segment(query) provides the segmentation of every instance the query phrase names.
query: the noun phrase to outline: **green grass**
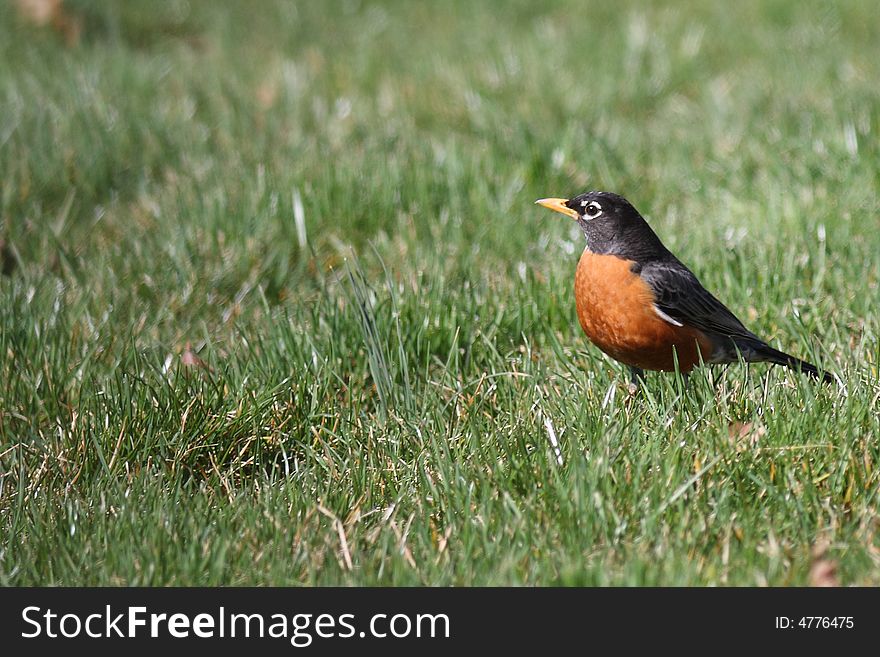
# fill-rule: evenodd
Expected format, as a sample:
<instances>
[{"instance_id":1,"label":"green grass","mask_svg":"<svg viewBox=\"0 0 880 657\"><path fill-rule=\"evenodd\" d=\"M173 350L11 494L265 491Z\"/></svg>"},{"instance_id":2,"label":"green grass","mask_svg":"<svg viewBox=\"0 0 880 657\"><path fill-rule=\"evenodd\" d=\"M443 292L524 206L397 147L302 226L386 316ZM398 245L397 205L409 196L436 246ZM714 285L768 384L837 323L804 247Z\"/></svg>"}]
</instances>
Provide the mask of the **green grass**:
<instances>
[{"instance_id":1,"label":"green grass","mask_svg":"<svg viewBox=\"0 0 880 657\"><path fill-rule=\"evenodd\" d=\"M23 24L7 1L0 4L0 223L8 272L0 280L0 584L784 585L807 584L814 551L823 544L842 584L880 584L880 348L880 90L880 30L874 3L744 2L721 9L697 1L653 8L637 2L469 2L131 3L68 1L84 30L74 47L52 32ZM572 195L591 188L619 191L635 202L664 240L755 331L780 347L838 372L845 392L761 364L697 371L685 390L674 376L651 374L641 397L628 398L625 371L586 342L577 326L572 297L573 271L582 243L575 227L531 203L538 197ZM559 437L561 465L548 439L550 425Z\"/></svg>"}]
</instances>

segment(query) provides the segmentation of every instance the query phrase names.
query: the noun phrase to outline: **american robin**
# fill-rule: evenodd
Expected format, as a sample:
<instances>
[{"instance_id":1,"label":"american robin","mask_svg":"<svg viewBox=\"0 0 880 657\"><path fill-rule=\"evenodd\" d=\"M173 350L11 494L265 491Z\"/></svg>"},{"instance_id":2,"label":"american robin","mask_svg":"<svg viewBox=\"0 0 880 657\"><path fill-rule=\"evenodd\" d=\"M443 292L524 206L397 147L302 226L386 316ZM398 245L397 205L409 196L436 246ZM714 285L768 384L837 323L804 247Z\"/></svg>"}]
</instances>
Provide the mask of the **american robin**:
<instances>
[{"instance_id":1,"label":"american robin","mask_svg":"<svg viewBox=\"0 0 880 657\"><path fill-rule=\"evenodd\" d=\"M577 313L582 329L590 340L605 353L630 367L633 384L638 385L645 370L679 371L686 375L699 363L767 362L783 365L829 382L835 379L811 364L773 348L747 329L735 315L701 285L696 276L667 249L637 210L624 197L608 192L591 191L570 199L546 198L535 203L571 217L578 223L586 238L586 247L577 267L574 286Z\"/></svg>"}]
</instances>

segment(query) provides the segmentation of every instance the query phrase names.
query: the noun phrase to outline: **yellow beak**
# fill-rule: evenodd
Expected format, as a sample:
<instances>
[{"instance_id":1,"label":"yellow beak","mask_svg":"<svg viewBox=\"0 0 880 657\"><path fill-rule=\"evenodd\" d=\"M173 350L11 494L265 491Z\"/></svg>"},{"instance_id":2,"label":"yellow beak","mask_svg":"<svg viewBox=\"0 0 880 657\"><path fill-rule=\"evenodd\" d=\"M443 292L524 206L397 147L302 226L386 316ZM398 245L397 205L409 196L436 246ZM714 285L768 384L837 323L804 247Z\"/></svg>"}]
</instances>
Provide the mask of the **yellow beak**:
<instances>
[{"instance_id":1,"label":"yellow beak","mask_svg":"<svg viewBox=\"0 0 880 657\"><path fill-rule=\"evenodd\" d=\"M566 206L567 199L557 198L544 198L536 201L535 203L557 212L564 214L576 220L579 219L578 213L574 210Z\"/></svg>"}]
</instances>

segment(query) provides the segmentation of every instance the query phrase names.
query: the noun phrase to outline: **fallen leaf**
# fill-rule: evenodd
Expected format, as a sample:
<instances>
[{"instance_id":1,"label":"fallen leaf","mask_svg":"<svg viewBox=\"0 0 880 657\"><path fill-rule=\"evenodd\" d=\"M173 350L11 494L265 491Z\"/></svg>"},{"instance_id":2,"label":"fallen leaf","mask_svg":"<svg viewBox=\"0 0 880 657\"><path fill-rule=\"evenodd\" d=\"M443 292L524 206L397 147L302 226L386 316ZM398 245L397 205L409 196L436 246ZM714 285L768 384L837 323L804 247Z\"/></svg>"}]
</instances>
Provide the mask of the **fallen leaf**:
<instances>
[{"instance_id":1,"label":"fallen leaf","mask_svg":"<svg viewBox=\"0 0 880 657\"><path fill-rule=\"evenodd\" d=\"M836 562L829 560L814 561L810 569L809 578L809 584L813 587L839 587L839 582L836 576L837 566Z\"/></svg>"},{"instance_id":2,"label":"fallen leaf","mask_svg":"<svg viewBox=\"0 0 880 657\"><path fill-rule=\"evenodd\" d=\"M45 26L52 22L63 11L62 6L63 0L17 0L17 5L19 13L23 18L37 26Z\"/></svg>"},{"instance_id":3,"label":"fallen leaf","mask_svg":"<svg viewBox=\"0 0 880 657\"><path fill-rule=\"evenodd\" d=\"M210 371L211 371L211 367L193 351L189 342L187 342L181 355L181 361L184 366L189 367L196 367Z\"/></svg>"},{"instance_id":4,"label":"fallen leaf","mask_svg":"<svg viewBox=\"0 0 880 657\"><path fill-rule=\"evenodd\" d=\"M728 426L728 434L731 444L735 445L738 451L742 451L749 447L754 447L767 432L763 425L757 425L752 422L745 422L733 421Z\"/></svg>"},{"instance_id":5,"label":"fallen leaf","mask_svg":"<svg viewBox=\"0 0 880 657\"><path fill-rule=\"evenodd\" d=\"M76 45L79 41L82 25L80 18L66 11L63 5L64 0L15 0L20 15L24 20L38 27L50 26L57 32L63 36L68 46Z\"/></svg>"},{"instance_id":6,"label":"fallen leaf","mask_svg":"<svg viewBox=\"0 0 880 657\"><path fill-rule=\"evenodd\" d=\"M809 585L813 587L836 587L841 586L837 577L837 562L827 558L828 543L823 541L816 544L812 550L812 561L809 573Z\"/></svg>"}]
</instances>

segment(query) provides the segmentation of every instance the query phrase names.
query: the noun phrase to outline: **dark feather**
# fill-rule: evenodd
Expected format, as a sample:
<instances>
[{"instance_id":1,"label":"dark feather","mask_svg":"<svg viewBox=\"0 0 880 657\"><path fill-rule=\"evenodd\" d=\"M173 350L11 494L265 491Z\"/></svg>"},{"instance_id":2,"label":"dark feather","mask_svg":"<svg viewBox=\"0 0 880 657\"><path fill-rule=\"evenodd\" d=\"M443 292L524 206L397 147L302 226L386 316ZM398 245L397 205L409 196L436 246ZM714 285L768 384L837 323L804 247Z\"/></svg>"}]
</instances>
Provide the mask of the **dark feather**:
<instances>
[{"instance_id":1,"label":"dark feather","mask_svg":"<svg viewBox=\"0 0 880 657\"><path fill-rule=\"evenodd\" d=\"M703 287L695 275L676 259L644 263L640 274L653 290L657 307L669 316L683 324L697 328L705 333L764 343L756 335L747 330L740 320L716 298Z\"/></svg>"},{"instance_id":2,"label":"dark feather","mask_svg":"<svg viewBox=\"0 0 880 657\"><path fill-rule=\"evenodd\" d=\"M734 362L741 359L752 362L769 362L776 363L821 379L826 382L834 382L833 376L807 362L773 348L745 327L739 319L723 304L703 287L695 275L671 255L666 259L643 264L639 275L650 285L655 297L655 305L665 314L684 325L696 328L707 334L716 346L716 352L707 356L714 362Z\"/></svg>"}]
</instances>

